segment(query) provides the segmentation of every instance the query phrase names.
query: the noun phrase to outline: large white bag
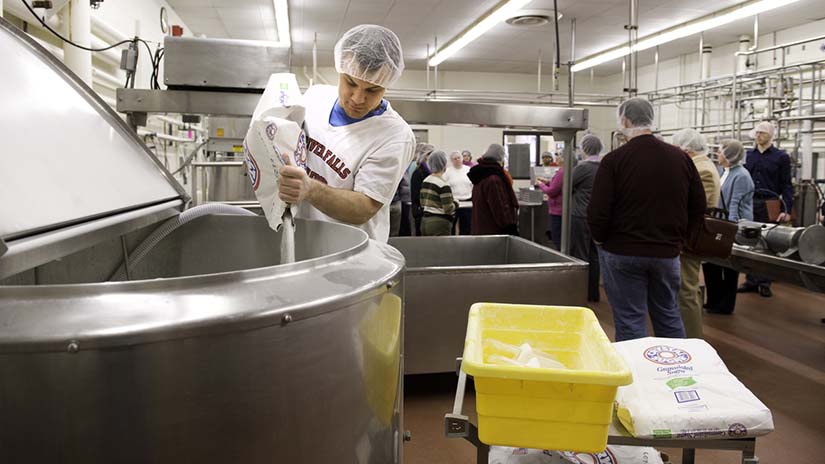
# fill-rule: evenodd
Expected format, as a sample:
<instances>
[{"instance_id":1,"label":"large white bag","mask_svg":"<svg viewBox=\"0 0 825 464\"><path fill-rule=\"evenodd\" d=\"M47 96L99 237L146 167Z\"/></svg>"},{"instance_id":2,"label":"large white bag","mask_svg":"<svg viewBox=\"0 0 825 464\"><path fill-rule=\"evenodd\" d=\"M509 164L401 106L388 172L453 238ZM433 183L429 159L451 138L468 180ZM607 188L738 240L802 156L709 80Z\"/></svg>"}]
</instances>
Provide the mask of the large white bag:
<instances>
[{"instance_id":1,"label":"large white bag","mask_svg":"<svg viewBox=\"0 0 825 464\"><path fill-rule=\"evenodd\" d=\"M673 339L649 337L640 339L614 343L615 348L624 358L632 372L634 381L628 386L619 387L616 400L619 419L631 434L640 438L688 439L753 437L770 433L774 428L770 410L729 371L714 349L702 339Z\"/></svg>"},{"instance_id":2,"label":"large white bag","mask_svg":"<svg viewBox=\"0 0 825 464\"><path fill-rule=\"evenodd\" d=\"M488 460L489 464L632 464L663 464L660 454L654 448L646 447L608 445L605 451L598 453L580 453L536 450L520 448L499 447L491 446Z\"/></svg>"},{"instance_id":3,"label":"large white bag","mask_svg":"<svg viewBox=\"0 0 825 464\"><path fill-rule=\"evenodd\" d=\"M306 138L301 128L305 114L301 94L294 74L273 74L270 78L264 92L255 109L244 143L245 162L253 189L271 228L275 230L280 230L287 206L278 196L280 182L279 167L289 164L303 166L306 159Z\"/></svg>"}]
</instances>

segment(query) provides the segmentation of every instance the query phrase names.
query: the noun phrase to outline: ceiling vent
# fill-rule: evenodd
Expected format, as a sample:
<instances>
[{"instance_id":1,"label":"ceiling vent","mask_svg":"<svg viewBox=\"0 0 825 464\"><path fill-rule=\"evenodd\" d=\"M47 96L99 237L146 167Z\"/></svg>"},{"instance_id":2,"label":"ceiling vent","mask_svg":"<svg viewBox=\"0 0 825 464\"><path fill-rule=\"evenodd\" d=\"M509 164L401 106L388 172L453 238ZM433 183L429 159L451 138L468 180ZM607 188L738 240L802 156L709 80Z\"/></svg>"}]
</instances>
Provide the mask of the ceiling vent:
<instances>
[{"instance_id":1,"label":"ceiling vent","mask_svg":"<svg viewBox=\"0 0 825 464\"><path fill-rule=\"evenodd\" d=\"M553 10L522 10L515 13L512 17L508 18L505 22L510 25L520 27L536 27L545 25L552 22L553 14ZM562 18L563 14L559 12L558 19Z\"/></svg>"}]
</instances>

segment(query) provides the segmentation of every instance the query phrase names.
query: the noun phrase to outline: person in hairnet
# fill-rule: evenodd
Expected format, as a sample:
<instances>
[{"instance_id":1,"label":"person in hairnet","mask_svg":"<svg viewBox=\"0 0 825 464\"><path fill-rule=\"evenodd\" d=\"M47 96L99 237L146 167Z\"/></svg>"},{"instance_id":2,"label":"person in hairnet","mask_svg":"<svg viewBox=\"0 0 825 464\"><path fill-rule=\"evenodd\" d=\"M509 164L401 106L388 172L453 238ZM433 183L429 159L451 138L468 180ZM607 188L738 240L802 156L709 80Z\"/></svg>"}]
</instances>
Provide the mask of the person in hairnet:
<instances>
[{"instance_id":1,"label":"person in hairnet","mask_svg":"<svg viewBox=\"0 0 825 464\"><path fill-rule=\"evenodd\" d=\"M422 236L421 225L423 215L423 209L420 202L420 193L423 182L431 173L428 163L429 156L435 151L435 147L431 144L425 143L418 143L415 148L415 161L416 165L415 169L410 176L411 194L411 205L412 215L414 219L414 228L415 236Z\"/></svg>"},{"instance_id":2,"label":"person in hairnet","mask_svg":"<svg viewBox=\"0 0 825 464\"><path fill-rule=\"evenodd\" d=\"M304 166L286 166L280 169L281 181L279 196L283 201L298 205L297 217L345 223L361 227L372 239L387 242L390 226L390 203L405 169L412 162L415 139L411 128L383 97L387 88L393 85L402 74L404 63L400 41L391 30L377 25L359 25L346 32L334 47L335 67L339 74L338 86L317 85L308 89L303 97L306 110L304 128L307 138L307 158Z\"/></svg>"},{"instance_id":3,"label":"person in hairnet","mask_svg":"<svg viewBox=\"0 0 825 464\"><path fill-rule=\"evenodd\" d=\"M748 170L743 167L745 151L742 143L737 140L728 139L722 142L717 154L717 158L723 169L721 177L721 192L718 207L728 212L728 219L737 222L743 220L753 220L754 183ZM731 314L734 310L736 302L739 274L736 270L711 263L703 263L703 270L706 289L707 301L705 308L708 313L721 314Z\"/></svg>"},{"instance_id":4,"label":"person in hairnet","mask_svg":"<svg viewBox=\"0 0 825 464\"><path fill-rule=\"evenodd\" d=\"M685 152L654 137L652 130L655 115L653 107L646 99L636 97L623 102L618 109L618 125L628 142L604 156L597 170L587 216L591 234L599 249L600 264L606 294L613 311L616 342L647 337L647 314L649 314L656 337L685 338L685 333L677 301L680 282L680 252L691 233L702 224L706 207L706 199L699 174L694 164Z\"/></svg>"},{"instance_id":5,"label":"person in hairnet","mask_svg":"<svg viewBox=\"0 0 825 464\"><path fill-rule=\"evenodd\" d=\"M770 222L781 223L790 221L793 204L794 189L792 182L790 157L786 152L775 147L772 143L774 135L774 127L769 121L762 121L751 131L751 135L755 140L755 146L747 151L745 167L749 172L755 185L754 202L754 220L760 222ZM745 283L737 289L740 293L757 292L764 297L772 297L771 280L759 276L748 274ZM781 212L776 216L771 216L768 207L769 201L781 198Z\"/></svg>"},{"instance_id":6,"label":"person in hairnet","mask_svg":"<svg viewBox=\"0 0 825 464\"><path fill-rule=\"evenodd\" d=\"M597 303L600 299L600 291L599 287L600 277L598 250L592 239L589 227L587 223L587 209L589 205L596 173L598 171L600 154L603 148L601 140L594 135L588 134L581 139L581 148L584 158L574 169L572 175L571 218L571 236L570 255L589 263L588 278L588 301Z\"/></svg>"},{"instance_id":7,"label":"person in hairnet","mask_svg":"<svg viewBox=\"0 0 825 464\"><path fill-rule=\"evenodd\" d=\"M684 250L680 257L681 275L681 286L679 292L679 308L684 325L687 338L703 338L702 317L703 302L700 287L701 258ZM695 129L684 129L675 133L672 138L673 144L686 152L691 158L700 176L705 195L707 205L712 206L719 204L720 190L720 177L716 166L707 155L707 143L705 137Z\"/></svg>"},{"instance_id":8,"label":"person in hairnet","mask_svg":"<svg viewBox=\"0 0 825 464\"><path fill-rule=\"evenodd\" d=\"M430 175L423 181L420 192L420 203L423 209L423 216L421 224L422 236L444 236L451 235L453 224L454 216L458 203L455 201L450 183L444 178L448 163L446 154L442 151L434 151L429 157L427 163L431 171Z\"/></svg>"},{"instance_id":9,"label":"person in hairnet","mask_svg":"<svg viewBox=\"0 0 825 464\"><path fill-rule=\"evenodd\" d=\"M470 169L468 176L473 184L472 199L473 204L471 229L473 235L511 235L518 236L518 201L513 188L513 180L504 168L504 148L498 144L491 144L479 160L478 164Z\"/></svg>"}]
</instances>

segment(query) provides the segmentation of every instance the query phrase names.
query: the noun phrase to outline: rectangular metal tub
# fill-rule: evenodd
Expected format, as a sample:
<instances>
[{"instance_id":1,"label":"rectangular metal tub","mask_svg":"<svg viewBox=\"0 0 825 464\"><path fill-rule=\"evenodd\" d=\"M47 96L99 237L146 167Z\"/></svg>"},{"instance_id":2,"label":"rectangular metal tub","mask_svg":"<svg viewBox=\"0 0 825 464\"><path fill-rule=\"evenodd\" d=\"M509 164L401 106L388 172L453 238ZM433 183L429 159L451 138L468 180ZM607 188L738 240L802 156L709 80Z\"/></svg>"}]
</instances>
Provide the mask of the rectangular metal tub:
<instances>
[{"instance_id":1,"label":"rectangular metal tub","mask_svg":"<svg viewBox=\"0 0 825 464\"><path fill-rule=\"evenodd\" d=\"M406 258L405 297L405 374L447 372L455 370L455 359L462 354L468 314L471 304L478 302L586 306L586 295L588 264L550 249L520 238L508 236L452 236L448 237L393 237L388 243L399 250Z\"/></svg>"}]
</instances>

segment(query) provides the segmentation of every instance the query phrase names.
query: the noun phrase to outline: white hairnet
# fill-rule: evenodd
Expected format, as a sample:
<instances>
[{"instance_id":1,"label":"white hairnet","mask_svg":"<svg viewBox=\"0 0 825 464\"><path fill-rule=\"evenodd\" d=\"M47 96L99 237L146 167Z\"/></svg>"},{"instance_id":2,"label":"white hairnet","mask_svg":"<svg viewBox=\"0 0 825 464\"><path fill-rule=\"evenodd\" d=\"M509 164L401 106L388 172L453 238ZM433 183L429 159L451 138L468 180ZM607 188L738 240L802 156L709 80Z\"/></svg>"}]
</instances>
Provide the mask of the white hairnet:
<instances>
[{"instance_id":1,"label":"white hairnet","mask_svg":"<svg viewBox=\"0 0 825 464\"><path fill-rule=\"evenodd\" d=\"M503 162L505 154L504 149L500 144L491 144L486 151L482 157L483 158L490 159L494 160L498 162Z\"/></svg>"},{"instance_id":2,"label":"white hairnet","mask_svg":"<svg viewBox=\"0 0 825 464\"><path fill-rule=\"evenodd\" d=\"M430 169L433 173L437 173L445 170L447 165L447 157L445 152L439 150L431 153L428 159L427 164Z\"/></svg>"},{"instance_id":3,"label":"white hairnet","mask_svg":"<svg viewBox=\"0 0 825 464\"><path fill-rule=\"evenodd\" d=\"M588 134L583 137L581 141L581 148L586 156L593 156L598 155L602 152L603 147L602 143L600 139L594 135Z\"/></svg>"},{"instance_id":4,"label":"white hairnet","mask_svg":"<svg viewBox=\"0 0 825 464\"><path fill-rule=\"evenodd\" d=\"M455 158L460 159L462 159L462 154L460 151L456 150L456 151L451 152L450 157L451 160Z\"/></svg>"},{"instance_id":5,"label":"white hairnet","mask_svg":"<svg viewBox=\"0 0 825 464\"><path fill-rule=\"evenodd\" d=\"M740 165L744 162L744 158L745 152L743 144L739 141L734 139L726 139L721 142L721 153L732 167Z\"/></svg>"},{"instance_id":6,"label":"white hairnet","mask_svg":"<svg viewBox=\"0 0 825 464\"><path fill-rule=\"evenodd\" d=\"M773 138L775 131L774 127L772 123L768 121L761 121L751 130L750 134L751 138L756 139L756 132L763 132L768 133Z\"/></svg>"},{"instance_id":7,"label":"white hairnet","mask_svg":"<svg viewBox=\"0 0 825 464\"><path fill-rule=\"evenodd\" d=\"M347 74L355 78L386 88L390 87L401 75L404 69L403 53L399 39L391 30L381 26L367 24L356 26L346 32L336 44L334 50L335 65L337 72Z\"/></svg>"},{"instance_id":8,"label":"white hairnet","mask_svg":"<svg viewBox=\"0 0 825 464\"><path fill-rule=\"evenodd\" d=\"M679 131L674 134L672 139L673 141L673 145L675 145L686 151L688 151L703 154L707 151L707 142L705 137L700 133L693 129L687 128Z\"/></svg>"},{"instance_id":9,"label":"white hairnet","mask_svg":"<svg viewBox=\"0 0 825 464\"><path fill-rule=\"evenodd\" d=\"M622 103L618 109L617 119L619 127L626 135L645 130L653 130L655 116L654 109L650 102L643 98L639 97L634 97ZM630 123L630 128L624 128L622 122L623 117Z\"/></svg>"},{"instance_id":10,"label":"white hairnet","mask_svg":"<svg viewBox=\"0 0 825 464\"><path fill-rule=\"evenodd\" d=\"M419 165L425 162L427 157L436 149L432 144L424 143L418 143L415 148L415 162Z\"/></svg>"}]
</instances>

